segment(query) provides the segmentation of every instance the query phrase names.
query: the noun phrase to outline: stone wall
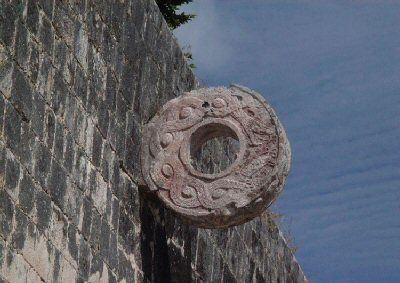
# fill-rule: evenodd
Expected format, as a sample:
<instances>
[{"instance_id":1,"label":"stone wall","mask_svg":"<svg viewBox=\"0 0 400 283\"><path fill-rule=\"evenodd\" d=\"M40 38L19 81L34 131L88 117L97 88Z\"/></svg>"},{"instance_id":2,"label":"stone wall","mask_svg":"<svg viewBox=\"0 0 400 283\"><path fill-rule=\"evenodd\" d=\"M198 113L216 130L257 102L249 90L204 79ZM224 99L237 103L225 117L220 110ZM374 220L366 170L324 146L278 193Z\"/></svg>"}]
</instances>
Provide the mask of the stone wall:
<instances>
[{"instance_id":1,"label":"stone wall","mask_svg":"<svg viewBox=\"0 0 400 283\"><path fill-rule=\"evenodd\" d=\"M263 217L241 226L225 230L207 230L190 227L182 223L155 199L138 188L140 178L139 149L141 126L152 117L160 105L184 91L196 88L196 79L186 64L181 51L153 1L144 0L104 1L19 0L15 1L0 1L0 282L69 282L96 281L113 282L120 281L133 282L206 281L241 282L245 279L254 282L305 282L304 276L278 229L271 219Z\"/></svg>"}]
</instances>

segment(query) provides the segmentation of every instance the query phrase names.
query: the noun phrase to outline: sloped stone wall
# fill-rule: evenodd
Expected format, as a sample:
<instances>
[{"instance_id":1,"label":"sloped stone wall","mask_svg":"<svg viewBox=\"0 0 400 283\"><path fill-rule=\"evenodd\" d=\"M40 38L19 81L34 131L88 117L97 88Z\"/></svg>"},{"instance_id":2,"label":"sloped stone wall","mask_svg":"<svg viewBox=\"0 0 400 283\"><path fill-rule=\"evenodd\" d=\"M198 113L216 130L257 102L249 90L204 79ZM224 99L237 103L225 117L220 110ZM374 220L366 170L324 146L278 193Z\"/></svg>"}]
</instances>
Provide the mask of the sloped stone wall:
<instances>
[{"instance_id":1,"label":"sloped stone wall","mask_svg":"<svg viewBox=\"0 0 400 283\"><path fill-rule=\"evenodd\" d=\"M11 282L96 282L193 281L241 282L245 278L251 281L300 282L304 279L302 272L275 225L266 224L259 219L245 225L222 231L200 230L183 224L151 196L144 195L139 191L140 167L138 156L141 126L152 117L159 106L182 92L196 87L196 80L184 60L181 50L166 25L155 3L148 0L102 1L21 0L17 1L0 1L0 281Z\"/></svg>"},{"instance_id":2,"label":"sloped stone wall","mask_svg":"<svg viewBox=\"0 0 400 283\"><path fill-rule=\"evenodd\" d=\"M143 236L141 246L143 252L142 265L146 280L153 282L298 282L308 282L281 232L268 212L256 219L245 224L227 229L198 229L184 224L172 213L161 206L158 200L149 197L144 199L145 209L142 208Z\"/></svg>"}]
</instances>

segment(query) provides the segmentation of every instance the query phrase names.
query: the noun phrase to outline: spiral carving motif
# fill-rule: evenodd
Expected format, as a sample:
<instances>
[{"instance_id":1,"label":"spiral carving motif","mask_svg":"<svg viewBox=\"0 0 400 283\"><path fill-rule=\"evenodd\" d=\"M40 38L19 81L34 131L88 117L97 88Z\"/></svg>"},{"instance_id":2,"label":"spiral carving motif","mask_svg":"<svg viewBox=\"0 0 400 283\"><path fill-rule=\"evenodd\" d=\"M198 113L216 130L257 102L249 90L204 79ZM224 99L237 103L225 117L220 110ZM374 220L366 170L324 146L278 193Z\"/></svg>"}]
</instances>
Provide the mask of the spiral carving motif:
<instances>
[{"instance_id":1,"label":"spiral carving motif","mask_svg":"<svg viewBox=\"0 0 400 283\"><path fill-rule=\"evenodd\" d=\"M284 131L273 110L260 95L244 87L233 85L229 88L220 87L199 89L187 93L166 103L143 129L141 152L141 163L143 176L150 190L155 191L160 199L170 208L188 222L200 227L211 228L226 227L243 223L262 213L274 200L281 191L290 167L290 147ZM235 161L226 169L213 175L196 170L192 165L191 152L209 139L220 135L233 137L239 142L240 148Z\"/></svg>"}]
</instances>

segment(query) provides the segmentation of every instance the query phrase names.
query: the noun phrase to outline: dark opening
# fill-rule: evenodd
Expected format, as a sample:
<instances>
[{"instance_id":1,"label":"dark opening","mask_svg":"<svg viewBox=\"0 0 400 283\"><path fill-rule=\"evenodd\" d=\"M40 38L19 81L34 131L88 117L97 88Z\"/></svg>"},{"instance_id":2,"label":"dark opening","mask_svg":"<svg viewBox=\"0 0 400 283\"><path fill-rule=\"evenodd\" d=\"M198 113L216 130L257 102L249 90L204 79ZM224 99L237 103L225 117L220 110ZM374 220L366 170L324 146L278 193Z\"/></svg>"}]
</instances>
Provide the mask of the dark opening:
<instances>
[{"instance_id":1,"label":"dark opening","mask_svg":"<svg viewBox=\"0 0 400 283\"><path fill-rule=\"evenodd\" d=\"M202 105L202 107L207 108L209 107L209 104L206 100Z\"/></svg>"},{"instance_id":2,"label":"dark opening","mask_svg":"<svg viewBox=\"0 0 400 283\"><path fill-rule=\"evenodd\" d=\"M191 165L199 172L207 174L217 174L227 169L236 159L240 148L240 144L237 136L233 130L226 126L218 124L208 124L202 127L201 127L192 135L190 148L191 158Z\"/></svg>"}]
</instances>

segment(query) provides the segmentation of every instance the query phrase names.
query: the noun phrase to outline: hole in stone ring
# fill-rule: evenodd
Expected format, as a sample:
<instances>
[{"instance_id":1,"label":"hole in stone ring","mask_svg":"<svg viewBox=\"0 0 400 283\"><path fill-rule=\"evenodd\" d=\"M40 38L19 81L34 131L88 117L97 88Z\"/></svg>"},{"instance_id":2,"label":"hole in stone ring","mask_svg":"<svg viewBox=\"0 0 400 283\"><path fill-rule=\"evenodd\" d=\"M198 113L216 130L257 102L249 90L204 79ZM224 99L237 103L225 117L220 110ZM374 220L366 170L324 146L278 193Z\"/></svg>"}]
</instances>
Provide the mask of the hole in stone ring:
<instances>
[{"instance_id":1,"label":"hole in stone ring","mask_svg":"<svg viewBox=\"0 0 400 283\"><path fill-rule=\"evenodd\" d=\"M240 148L240 144L239 139L234 131L227 126L215 123L210 123L199 128L193 133L190 139L190 148L191 164L194 169L204 174L217 174L227 169L231 165L232 165L237 158Z\"/></svg>"},{"instance_id":2,"label":"hole in stone ring","mask_svg":"<svg viewBox=\"0 0 400 283\"><path fill-rule=\"evenodd\" d=\"M209 106L209 104L206 100L202 105L203 108L208 108Z\"/></svg>"}]
</instances>

